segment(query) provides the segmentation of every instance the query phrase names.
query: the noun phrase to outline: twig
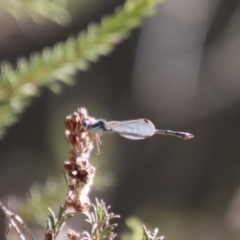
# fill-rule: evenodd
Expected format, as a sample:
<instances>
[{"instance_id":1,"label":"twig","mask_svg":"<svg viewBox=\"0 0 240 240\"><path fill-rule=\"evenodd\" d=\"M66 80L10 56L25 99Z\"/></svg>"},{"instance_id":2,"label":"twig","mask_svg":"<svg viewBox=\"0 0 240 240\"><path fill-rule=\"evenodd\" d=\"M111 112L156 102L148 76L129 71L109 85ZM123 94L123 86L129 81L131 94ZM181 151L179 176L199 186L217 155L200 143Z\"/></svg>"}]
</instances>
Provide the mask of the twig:
<instances>
[{"instance_id":1,"label":"twig","mask_svg":"<svg viewBox=\"0 0 240 240\"><path fill-rule=\"evenodd\" d=\"M19 236L22 240L25 240L25 238L23 234L21 232L16 223L17 222L25 231L30 240L34 240L34 238L30 230L29 229L20 217L9 210L0 202L0 207L7 218L9 222L9 227L7 231L7 232L13 227Z\"/></svg>"}]
</instances>

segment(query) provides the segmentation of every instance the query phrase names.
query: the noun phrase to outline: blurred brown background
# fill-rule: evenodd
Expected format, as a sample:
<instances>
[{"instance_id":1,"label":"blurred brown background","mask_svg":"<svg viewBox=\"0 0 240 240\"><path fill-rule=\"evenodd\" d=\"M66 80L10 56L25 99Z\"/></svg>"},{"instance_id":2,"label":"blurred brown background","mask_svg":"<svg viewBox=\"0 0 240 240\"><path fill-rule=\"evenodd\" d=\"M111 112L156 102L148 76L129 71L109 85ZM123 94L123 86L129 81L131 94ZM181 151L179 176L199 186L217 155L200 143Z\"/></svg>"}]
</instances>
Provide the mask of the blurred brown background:
<instances>
[{"instance_id":1,"label":"blurred brown background","mask_svg":"<svg viewBox=\"0 0 240 240\"><path fill-rule=\"evenodd\" d=\"M76 83L73 88L65 86L63 92L58 96L43 88L41 97L36 98L21 116L19 122L10 128L0 145L0 194L2 200L10 195L25 196L33 183L45 183L49 177L60 175L62 162L67 159L69 147L65 140L63 123L66 115L70 114L81 106L86 107L92 116L109 120L127 120L145 117L153 121L157 128L187 131L196 135L192 141L184 141L176 138L156 136L143 141L132 141L116 135L102 137L101 155L93 154L94 162L97 166L97 175L110 174L108 187L92 191L92 200L96 197L102 198L111 205L114 212L122 215L119 229L123 229L123 220L130 216L138 216L149 228L159 227L162 233L169 239L185 240L196 239L207 240L240 239L240 137L240 14L239 1L235 0L167 0L159 5L154 16L145 20L141 28L132 32L129 39L118 45L113 53L92 65L88 72L79 72L75 77ZM45 47L66 39L71 34L75 34L86 27L89 22L98 21L105 14L111 14L123 1L92 1L71 2L70 7L73 17L72 23L64 27L49 21L37 25L30 19L21 22L16 20L9 14L2 12L0 16L0 59L15 63L18 56L28 56L31 52L40 51Z\"/></svg>"}]
</instances>

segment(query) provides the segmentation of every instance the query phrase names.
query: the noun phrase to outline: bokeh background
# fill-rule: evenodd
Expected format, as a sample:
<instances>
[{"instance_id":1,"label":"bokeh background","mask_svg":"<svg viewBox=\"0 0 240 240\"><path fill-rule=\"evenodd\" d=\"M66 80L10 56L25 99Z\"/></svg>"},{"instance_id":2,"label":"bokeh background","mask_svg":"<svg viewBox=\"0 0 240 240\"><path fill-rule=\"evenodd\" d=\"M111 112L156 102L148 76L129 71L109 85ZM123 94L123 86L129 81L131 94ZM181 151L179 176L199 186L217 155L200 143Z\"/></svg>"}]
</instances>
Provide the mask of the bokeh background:
<instances>
[{"instance_id":1,"label":"bokeh background","mask_svg":"<svg viewBox=\"0 0 240 240\"><path fill-rule=\"evenodd\" d=\"M62 163L67 159L69 147L64 136L64 118L80 107L86 107L91 116L112 120L127 120L145 117L153 121L157 128L186 131L194 134L195 138L189 142L174 137L157 136L141 141L132 141L116 135L103 136L100 155L93 154L93 160L97 168L96 188L92 190L91 198L103 198L115 213L119 213L122 217L119 223L119 232L124 231L124 220L131 216L137 216L150 228L159 227L161 232L167 239L190 240L236 240L240 238L240 102L240 0L167 0L156 8L155 15L144 20L142 27L133 31L128 39L118 45L110 55L91 65L90 71L76 74L74 87L64 87L64 91L58 96L43 88L41 96L33 100L31 105L20 117L20 121L8 129L7 134L0 142L0 196L7 204L15 196L24 199L33 184L45 185L49 178L59 178L62 174ZM73 17L71 23L65 26L60 26L53 22L46 20L39 24L27 18L23 21L17 20L8 13L0 12L0 59L15 63L18 56L29 56L31 52L39 51L83 30L89 22L98 22L104 14L112 14L115 8L125 1L92 1L70 1L70 11ZM69 223L81 229L80 223L76 220ZM64 194L65 189L59 194Z\"/></svg>"}]
</instances>

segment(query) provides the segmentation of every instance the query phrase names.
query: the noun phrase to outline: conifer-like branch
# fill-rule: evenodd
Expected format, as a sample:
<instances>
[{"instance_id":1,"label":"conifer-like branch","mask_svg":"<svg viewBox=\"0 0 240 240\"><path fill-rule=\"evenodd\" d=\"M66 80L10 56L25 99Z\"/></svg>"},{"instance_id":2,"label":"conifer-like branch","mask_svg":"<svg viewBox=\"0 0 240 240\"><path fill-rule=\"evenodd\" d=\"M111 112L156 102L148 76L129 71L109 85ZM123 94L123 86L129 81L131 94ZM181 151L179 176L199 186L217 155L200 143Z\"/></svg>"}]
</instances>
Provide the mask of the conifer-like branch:
<instances>
[{"instance_id":1,"label":"conifer-like branch","mask_svg":"<svg viewBox=\"0 0 240 240\"><path fill-rule=\"evenodd\" d=\"M66 9L65 9L67 4L67 0L40 0L42 1L36 0L19 0L15 1L5 0L0 0L0 9L8 12L18 19L21 20L28 16L35 20L37 22L43 21L44 18L52 20L60 24L65 24L71 19L70 15Z\"/></svg>"},{"instance_id":2,"label":"conifer-like branch","mask_svg":"<svg viewBox=\"0 0 240 240\"><path fill-rule=\"evenodd\" d=\"M86 217L87 215L87 219L86 221L90 223L92 227L91 233L90 234L86 232L83 233L83 237L85 234L85 239L90 240L110 240L114 239L117 235L114 231L117 224L111 222L113 219L120 218L120 216L108 212L110 208L111 207L106 207L105 203L101 200L102 201L98 201L96 198L96 205L92 204L93 210L91 211L85 212ZM84 240L84 236L82 239Z\"/></svg>"},{"instance_id":3,"label":"conifer-like branch","mask_svg":"<svg viewBox=\"0 0 240 240\"><path fill-rule=\"evenodd\" d=\"M17 119L17 113L21 113L28 104L31 98L35 96L39 93L39 87L49 87L54 91L58 91L60 86L57 80L68 84L72 83L72 76L78 70L87 70L90 62L94 62L98 60L100 56L109 54L113 49L115 45L127 37L130 30L139 26L143 17L148 15L153 12L155 5L161 0L127 0L125 4L122 8L117 8L114 14L110 17L104 17L100 24L89 24L87 30L82 32L76 37L71 37L65 42L58 43L52 48L45 48L42 53L35 53L31 55L29 60L21 57L17 62L15 70L9 63L1 63L0 90L0 135L2 134L5 127L14 123Z\"/></svg>"}]
</instances>

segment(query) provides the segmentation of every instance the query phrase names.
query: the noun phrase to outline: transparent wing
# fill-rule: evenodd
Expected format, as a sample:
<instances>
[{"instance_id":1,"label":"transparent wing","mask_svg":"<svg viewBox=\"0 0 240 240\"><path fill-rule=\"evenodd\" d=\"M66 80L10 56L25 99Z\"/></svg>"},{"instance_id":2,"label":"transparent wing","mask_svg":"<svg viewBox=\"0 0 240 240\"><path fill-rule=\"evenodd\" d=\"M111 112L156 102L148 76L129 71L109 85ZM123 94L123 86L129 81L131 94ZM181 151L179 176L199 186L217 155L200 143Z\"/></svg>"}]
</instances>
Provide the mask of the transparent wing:
<instances>
[{"instance_id":1,"label":"transparent wing","mask_svg":"<svg viewBox=\"0 0 240 240\"><path fill-rule=\"evenodd\" d=\"M155 134L155 127L152 122L146 119L136 119L138 120L122 121L123 122L117 121L106 122L107 130L107 131L113 133L117 133L122 136L129 139L137 140L144 139L148 137L150 137Z\"/></svg>"}]
</instances>

